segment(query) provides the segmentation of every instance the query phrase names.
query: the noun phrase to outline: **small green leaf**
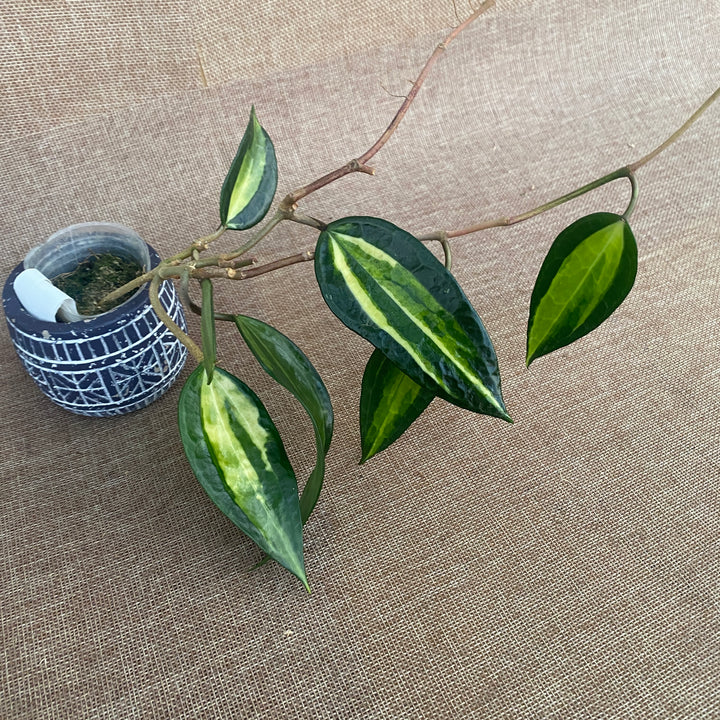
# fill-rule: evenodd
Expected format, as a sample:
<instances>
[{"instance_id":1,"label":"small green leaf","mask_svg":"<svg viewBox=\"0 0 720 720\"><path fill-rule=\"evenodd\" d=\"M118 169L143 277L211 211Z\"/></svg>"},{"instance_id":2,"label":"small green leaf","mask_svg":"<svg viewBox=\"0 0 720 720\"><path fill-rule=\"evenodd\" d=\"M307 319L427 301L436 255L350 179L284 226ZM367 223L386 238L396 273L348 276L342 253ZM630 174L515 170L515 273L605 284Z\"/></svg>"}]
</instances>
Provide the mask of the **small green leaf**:
<instances>
[{"instance_id":1,"label":"small green leaf","mask_svg":"<svg viewBox=\"0 0 720 720\"><path fill-rule=\"evenodd\" d=\"M360 420L362 451L361 464L388 447L400 437L422 413L434 398L433 393L417 384L384 356L379 350L375 350L367 363L363 377L360 405Z\"/></svg>"},{"instance_id":2,"label":"small green leaf","mask_svg":"<svg viewBox=\"0 0 720 720\"><path fill-rule=\"evenodd\" d=\"M307 588L303 557L302 528L296 480L277 430L257 396L238 379L219 368L215 368L212 382L203 382L206 373L201 365L190 375L181 393L178 418L182 442L189 462L197 478L211 499L225 515L263 550L300 579Z\"/></svg>"},{"instance_id":3,"label":"small green leaf","mask_svg":"<svg viewBox=\"0 0 720 720\"><path fill-rule=\"evenodd\" d=\"M253 106L248 124L238 150L223 184L220 199L220 215L221 223L230 229L241 230L254 226L265 216L273 200L277 186L277 164L273 143L258 121Z\"/></svg>"},{"instance_id":4,"label":"small green leaf","mask_svg":"<svg viewBox=\"0 0 720 720\"><path fill-rule=\"evenodd\" d=\"M321 233L316 247L315 264L316 276L325 301L336 316L348 327L369 341L406 375L433 394L463 408L509 420L501 395L500 377L494 348L480 319L454 278L424 245L404 230L384 220L368 217L350 217L333 222Z\"/></svg>"},{"instance_id":5,"label":"small green leaf","mask_svg":"<svg viewBox=\"0 0 720 720\"><path fill-rule=\"evenodd\" d=\"M623 217L610 213L595 213L579 219L559 234L550 249L539 272L531 298L527 335L527 365L537 358L569 344L595 329L617 309L633 287L637 270L637 245L629 225Z\"/></svg>"},{"instance_id":6,"label":"small green leaf","mask_svg":"<svg viewBox=\"0 0 720 720\"><path fill-rule=\"evenodd\" d=\"M216 332L214 312L213 289L213 285L211 279L203 279L201 282L202 294L201 319L201 332L203 356L203 363L208 384L212 381L216 360L217 362Z\"/></svg>"},{"instance_id":7,"label":"small green leaf","mask_svg":"<svg viewBox=\"0 0 720 720\"><path fill-rule=\"evenodd\" d=\"M331 442L333 430L333 412L329 394L317 371L301 350L288 338L270 325L256 319L241 315L235 315L235 323L250 349L265 371L281 385L291 392L302 405L312 421L316 443L316 464L303 490L300 500L301 515L303 524L307 521L318 499L324 481L325 458Z\"/></svg>"}]
</instances>

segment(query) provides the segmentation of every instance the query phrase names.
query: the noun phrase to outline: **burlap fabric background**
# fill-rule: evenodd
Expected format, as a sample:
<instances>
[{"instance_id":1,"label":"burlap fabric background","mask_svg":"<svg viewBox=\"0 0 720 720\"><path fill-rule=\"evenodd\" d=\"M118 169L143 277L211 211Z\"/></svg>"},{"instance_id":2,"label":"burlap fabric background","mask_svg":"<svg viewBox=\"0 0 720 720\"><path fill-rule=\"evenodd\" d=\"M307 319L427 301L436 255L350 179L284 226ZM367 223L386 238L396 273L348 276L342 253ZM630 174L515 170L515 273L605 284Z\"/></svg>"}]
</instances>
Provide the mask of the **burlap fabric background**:
<instances>
[{"instance_id":1,"label":"burlap fabric background","mask_svg":"<svg viewBox=\"0 0 720 720\"><path fill-rule=\"evenodd\" d=\"M1 627L0 718L720 718L720 331L720 107L713 107L686 137L639 172L640 200L632 221L640 249L638 283L620 311L596 333L524 369L524 326L534 277L554 235L582 213L625 208L627 186L613 185L527 223L455 241L455 273L484 319L498 351L512 426L435 402L400 443L360 468L357 411L360 377L371 348L342 328L323 304L308 264L251 281L222 286L216 304L270 321L302 346L326 380L338 416L324 494L306 533L306 559L313 595L273 564L248 574L259 553L207 500L183 457L174 421L179 385L151 408L117 420L74 417L49 403L25 375L2 326L0 549ZM189 2L37 2L0 1L2 279L30 248L59 227L86 220L111 220L132 226L165 254L216 226L219 188L253 103L277 147L282 193L362 153L386 125L427 55L456 19L451 2ZM401 128L375 160L377 177L351 176L309 198L303 209L324 218L374 213L418 233L521 212L637 158L663 140L714 90L720 77L720 13L715 1L514 2L501 0L444 55ZM260 392L283 433L300 478L313 466L314 440L303 411L264 376L230 328L222 327L221 362ZM266 261L313 245L313 233L296 226L280 228L257 254Z\"/></svg>"}]
</instances>

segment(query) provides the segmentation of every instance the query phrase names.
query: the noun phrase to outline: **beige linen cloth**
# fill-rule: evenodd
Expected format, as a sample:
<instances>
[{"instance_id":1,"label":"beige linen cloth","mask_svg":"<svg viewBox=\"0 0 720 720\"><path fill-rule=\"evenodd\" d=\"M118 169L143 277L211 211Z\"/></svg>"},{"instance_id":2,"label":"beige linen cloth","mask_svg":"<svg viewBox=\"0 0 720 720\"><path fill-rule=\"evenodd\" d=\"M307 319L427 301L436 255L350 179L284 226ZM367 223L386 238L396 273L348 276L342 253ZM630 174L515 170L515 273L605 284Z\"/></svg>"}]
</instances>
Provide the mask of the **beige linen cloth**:
<instances>
[{"instance_id":1,"label":"beige linen cloth","mask_svg":"<svg viewBox=\"0 0 720 720\"><path fill-rule=\"evenodd\" d=\"M331 718L344 719L447 718L719 718L720 697L720 104L681 140L638 172L641 198L631 221L640 247L636 288L614 317L586 339L524 368L524 335L533 280L552 239L566 225L587 212L625 210L628 183L616 183L526 223L458 239L453 243L456 276L484 320L497 349L512 426L435 401L404 439L360 468L357 418L360 378L371 347L342 327L324 306L309 263L219 288L216 305L269 321L301 345L327 382L337 417L325 489L306 533L306 561L312 594L273 563L248 573L259 552L207 499L184 459L174 422L180 382L157 404L130 416L104 420L77 417L53 406L35 389L0 329L0 477L0 718ZM0 216L3 280L28 249L64 225L104 219L130 225L165 255L215 228L220 185L254 104L278 151L280 195L363 153L386 126L429 53L457 21L451 0L249 2L0 0ZM302 209L324 220L354 214L379 215L417 234L525 211L644 155L674 131L720 83L720 12L716 0L500 1L443 55L397 133L373 161L378 174L350 176L308 198ZM280 429L301 480L314 463L313 433L301 408L262 373L232 328L221 327L221 363L260 393ZM264 262L312 247L315 235L306 226L281 227L255 253ZM456 0L461 18L470 12L465 0Z\"/></svg>"}]
</instances>

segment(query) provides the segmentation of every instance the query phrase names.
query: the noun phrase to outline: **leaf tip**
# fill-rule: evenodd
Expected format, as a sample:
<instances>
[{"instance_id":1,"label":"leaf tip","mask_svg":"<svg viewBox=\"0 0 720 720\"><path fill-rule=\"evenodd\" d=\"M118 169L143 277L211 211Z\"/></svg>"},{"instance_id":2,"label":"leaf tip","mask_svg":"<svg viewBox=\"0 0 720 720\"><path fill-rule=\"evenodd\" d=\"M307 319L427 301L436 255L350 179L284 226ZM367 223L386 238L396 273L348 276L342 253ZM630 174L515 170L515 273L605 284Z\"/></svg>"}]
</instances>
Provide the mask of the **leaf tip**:
<instances>
[{"instance_id":1,"label":"leaf tip","mask_svg":"<svg viewBox=\"0 0 720 720\"><path fill-rule=\"evenodd\" d=\"M514 424L514 422L503 404L500 410L495 416L500 419L505 421L511 424Z\"/></svg>"},{"instance_id":2,"label":"leaf tip","mask_svg":"<svg viewBox=\"0 0 720 720\"><path fill-rule=\"evenodd\" d=\"M363 465L377 453L377 450L374 448L372 443L366 441L370 439L363 436L361 446L361 456L359 460L358 465ZM362 427L361 430L362 433Z\"/></svg>"},{"instance_id":3,"label":"leaf tip","mask_svg":"<svg viewBox=\"0 0 720 720\"><path fill-rule=\"evenodd\" d=\"M539 347L535 347L531 349L529 342L526 352L525 364L527 368L540 357L548 353L541 351Z\"/></svg>"},{"instance_id":4,"label":"leaf tip","mask_svg":"<svg viewBox=\"0 0 720 720\"><path fill-rule=\"evenodd\" d=\"M379 453L386 449L388 445L380 444L377 440L374 442L368 443L368 446L362 448L360 462L359 460L359 465L362 465Z\"/></svg>"}]
</instances>

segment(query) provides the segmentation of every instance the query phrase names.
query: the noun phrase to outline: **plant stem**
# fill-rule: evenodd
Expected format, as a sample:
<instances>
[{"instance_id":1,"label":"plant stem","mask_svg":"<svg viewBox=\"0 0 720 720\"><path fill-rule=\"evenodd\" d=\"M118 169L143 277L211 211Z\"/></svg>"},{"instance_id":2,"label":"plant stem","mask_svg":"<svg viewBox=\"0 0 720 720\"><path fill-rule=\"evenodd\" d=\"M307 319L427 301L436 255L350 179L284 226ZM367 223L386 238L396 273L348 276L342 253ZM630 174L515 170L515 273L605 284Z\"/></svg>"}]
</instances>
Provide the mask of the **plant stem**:
<instances>
[{"instance_id":1,"label":"plant stem","mask_svg":"<svg viewBox=\"0 0 720 720\"><path fill-rule=\"evenodd\" d=\"M688 119L681 127L662 143L649 153L637 161L628 165L628 168L633 172L640 168L663 151L678 139L710 106L720 95L720 87L718 87L707 99Z\"/></svg>"},{"instance_id":2,"label":"plant stem","mask_svg":"<svg viewBox=\"0 0 720 720\"><path fill-rule=\"evenodd\" d=\"M627 222L634 209L638 198L638 184L634 172L628 167L628 178L631 184L631 197L628 205L622 216Z\"/></svg>"},{"instance_id":3,"label":"plant stem","mask_svg":"<svg viewBox=\"0 0 720 720\"><path fill-rule=\"evenodd\" d=\"M156 268L136 278L117 289L107 294L98 303L101 308L107 306L117 299L121 297L127 293L140 287L149 281L152 280L156 272Z\"/></svg>"},{"instance_id":4,"label":"plant stem","mask_svg":"<svg viewBox=\"0 0 720 720\"><path fill-rule=\"evenodd\" d=\"M227 229L224 225L213 233L195 240L188 248L174 255L163 260L158 266L111 292L101 299L99 304L101 307L106 306L116 299L154 279L157 274L161 272L161 268L173 263L184 260L192 256L194 250L206 249L209 244L221 236Z\"/></svg>"},{"instance_id":5,"label":"plant stem","mask_svg":"<svg viewBox=\"0 0 720 720\"><path fill-rule=\"evenodd\" d=\"M392 121L388 127L370 149L357 159L358 164L364 165L380 150L395 131L415 98L434 64L447 47L461 32L482 14L494 6L494 0L486 0L477 10L464 21L454 28L452 32L436 48L426 63Z\"/></svg>"},{"instance_id":6,"label":"plant stem","mask_svg":"<svg viewBox=\"0 0 720 720\"><path fill-rule=\"evenodd\" d=\"M218 265L218 262L227 262L235 259L243 255L255 246L274 229L274 227L287 218L287 213L279 209L260 229L248 242L235 250L214 257L204 258L195 262L193 267L200 268Z\"/></svg>"},{"instance_id":7,"label":"plant stem","mask_svg":"<svg viewBox=\"0 0 720 720\"><path fill-rule=\"evenodd\" d=\"M190 298L189 289L190 270L186 267L180 277L179 292L183 305L196 315L201 315L201 308Z\"/></svg>"},{"instance_id":8,"label":"plant stem","mask_svg":"<svg viewBox=\"0 0 720 720\"><path fill-rule=\"evenodd\" d=\"M361 172L372 175L376 174L374 168L364 165L359 164L357 160L351 160L345 165L292 192L285 197L279 206L285 210L294 210L297 206L298 201L319 189L352 172Z\"/></svg>"},{"instance_id":9,"label":"plant stem","mask_svg":"<svg viewBox=\"0 0 720 720\"><path fill-rule=\"evenodd\" d=\"M290 256L259 266L242 271L236 274L234 279L245 279L258 276L285 267L295 264L314 260L315 253L314 250L308 250L303 252Z\"/></svg>"},{"instance_id":10,"label":"plant stem","mask_svg":"<svg viewBox=\"0 0 720 720\"><path fill-rule=\"evenodd\" d=\"M245 253L265 236L282 220L288 220L315 228L322 231L327 227L326 223L311 217L295 211L285 211L279 210L276 214L257 237L241 249ZM225 272L217 277L229 277L233 279L243 279L270 272L275 269L289 265L314 259L314 251L307 251L229 276ZM195 263L194 268L201 269L213 266L238 268L253 263L245 262L235 262L230 265L231 261L238 256L238 251L214 257L204 259ZM193 271L193 276L199 278L210 277Z\"/></svg>"},{"instance_id":11,"label":"plant stem","mask_svg":"<svg viewBox=\"0 0 720 720\"><path fill-rule=\"evenodd\" d=\"M517 216L498 218L451 231L440 231L419 237L418 239L424 242L431 241L441 241L443 232L447 238L458 237L491 228L509 226L534 217L612 181L624 177L633 178L628 167L622 167L575 190ZM635 192L625 213L630 212L634 206ZM631 179L632 186L636 187L633 179Z\"/></svg>"},{"instance_id":12,"label":"plant stem","mask_svg":"<svg viewBox=\"0 0 720 720\"><path fill-rule=\"evenodd\" d=\"M206 279L201 282L202 297L201 318L201 331L203 362L205 370L205 374L208 385L211 381L214 373L215 364L217 360L216 333L214 313L213 286L211 279Z\"/></svg>"},{"instance_id":13,"label":"plant stem","mask_svg":"<svg viewBox=\"0 0 720 720\"><path fill-rule=\"evenodd\" d=\"M151 281L149 289L149 295L151 306L159 318L168 329L189 351L199 364L203 364L203 354L201 350L194 342L173 320L166 311L160 302L159 297L159 289L162 281L159 275L155 274Z\"/></svg>"},{"instance_id":14,"label":"plant stem","mask_svg":"<svg viewBox=\"0 0 720 720\"><path fill-rule=\"evenodd\" d=\"M373 175L375 170L366 164L386 143L397 128L417 95L432 67L447 47L461 32L481 15L495 5L493 0L486 0L483 4L453 30L435 49L423 68L390 124L374 144L362 155L358 158L350 161L341 167L304 186L289 193L281 203L280 207L287 211L295 209L298 201L319 189L344 176L353 172L362 172Z\"/></svg>"},{"instance_id":15,"label":"plant stem","mask_svg":"<svg viewBox=\"0 0 720 720\"><path fill-rule=\"evenodd\" d=\"M215 320L222 321L231 322L235 323L235 316L231 314L225 313L220 313L216 312L214 316Z\"/></svg>"},{"instance_id":16,"label":"plant stem","mask_svg":"<svg viewBox=\"0 0 720 720\"><path fill-rule=\"evenodd\" d=\"M445 260L445 266L448 271L450 271L452 266L452 255L450 246L447 235L448 234L440 232L441 237L438 240L440 243L444 252Z\"/></svg>"},{"instance_id":17,"label":"plant stem","mask_svg":"<svg viewBox=\"0 0 720 720\"><path fill-rule=\"evenodd\" d=\"M652 151L637 161L601 177L569 193L525 213L512 217L505 217L479 223L462 229L446 232L445 237L452 238L495 227L508 226L527 220L616 179L626 177L630 180L632 191L631 199L623 216L626 220L634 209L637 199L637 183L634 175L635 171L657 156L675 142L705 111L720 95L720 87L687 119L682 126ZM423 241L441 240L443 230L417 238Z\"/></svg>"},{"instance_id":18,"label":"plant stem","mask_svg":"<svg viewBox=\"0 0 720 720\"><path fill-rule=\"evenodd\" d=\"M297 223L309 226L321 231L321 232L327 228L327 224L315 218L294 211L287 214L287 219Z\"/></svg>"},{"instance_id":19,"label":"plant stem","mask_svg":"<svg viewBox=\"0 0 720 720\"><path fill-rule=\"evenodd\" d=\"M200 252L206 250L209 245L224 234L227 230L227 226L221 225L217 230L209 235L196 239L189 247L173 256L167 258L164 262L167 263L184 260L192 256L194 251L198 251Z\"/></svg>"}]
</instances>

